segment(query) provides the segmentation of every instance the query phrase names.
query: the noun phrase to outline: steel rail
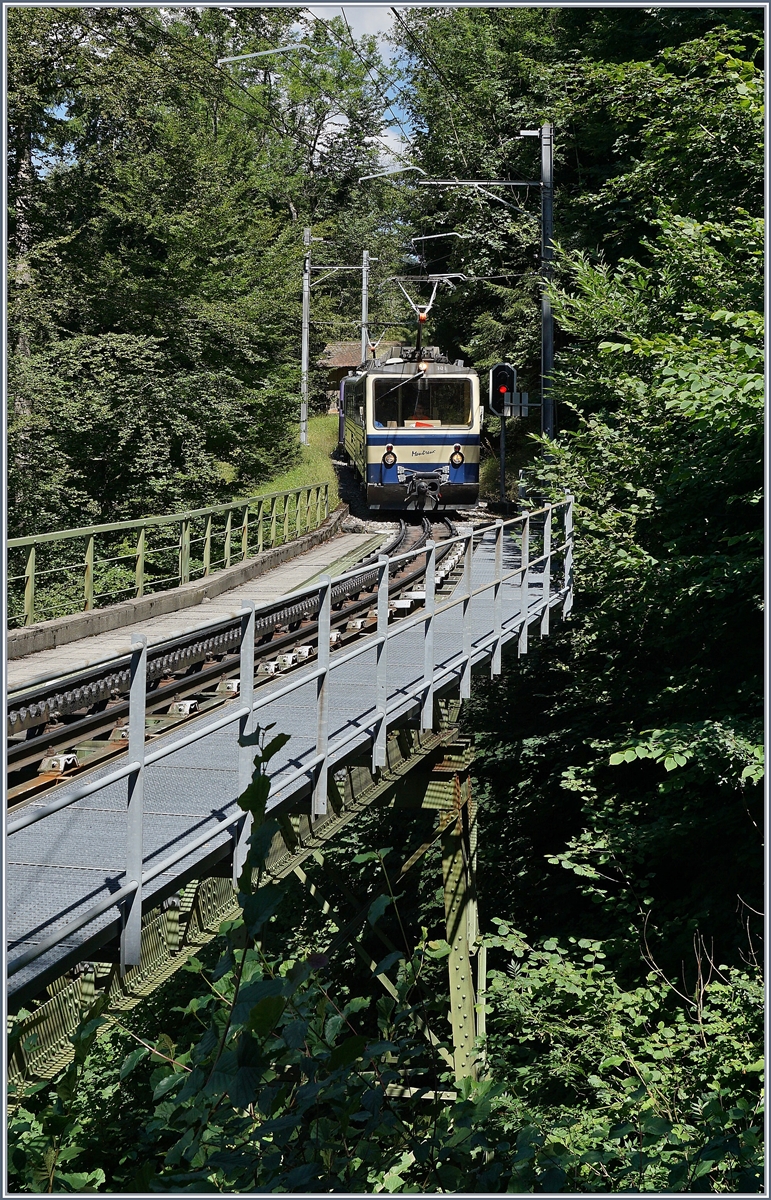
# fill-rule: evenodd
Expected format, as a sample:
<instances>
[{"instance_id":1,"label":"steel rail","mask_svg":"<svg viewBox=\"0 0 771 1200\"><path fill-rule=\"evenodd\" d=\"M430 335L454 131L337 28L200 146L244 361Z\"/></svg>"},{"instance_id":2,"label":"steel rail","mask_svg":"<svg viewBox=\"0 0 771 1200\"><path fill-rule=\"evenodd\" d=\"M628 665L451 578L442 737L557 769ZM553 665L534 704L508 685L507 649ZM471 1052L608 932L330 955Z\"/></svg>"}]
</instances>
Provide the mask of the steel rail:
<instances>
[{"instance_id":1,"label":"steel rail","mask_svg":"<svg viewBox=\"0 0 771 1200\"><path fill-rule=\"evenodd\" d=\"M40 702L40 685L31 692L29 684L14 695L15 706L26 700L29 708L21 707L15 710L25 715L24 727L29 728L42 721L46 725L52 704L68 712L96 702L105 693L114 695L128 679L130 655L125 654L119 659L108 657L89 665L90 669L70 673L65 680L52 681L48 676L41 677L46 684L58 682L63 689L68 679L73 688L79 682L88 693L77 690L65 709L62 691ZM97 736L116 728L129 711L128 700L121 700L100 711L90 712L73 723L52 729L43 728L41 733L9 746L7 765L10 773L18 772L51 754L71 752L78 739ZM233 610L230 616L210 622L182 638L178 636L156 645L150 655L151 675L156 676L174 668L189 669L193 665L184 650L184 644L198 651L193 656L195 662L212 652L211 640L200 642L201 633L219 631L219 638L227 641L218 648L227 654L227 646L235 647L239 637L240 610ZM219 680L238 671L236 663L218 662L148 693L147 712L164 711L169 702L190 694L199 695L210 681ZM409 529L401 519L397 534L386 546L364 559L342 577L342 588L335 587L335 595L344 592L343 599L368 588L377 576L378 567L364 575L361 568L382 555L384 550L395 549L403 543ZM257 648L256 659L274 656L285 646L296 644L298 638L313 640L318 628L316 621L293 634L290 620L290 632L276 638L275 633ZM10 812L29 803L43 790L56 785L57 779L33 777L27 784L18 783L19 794L11 796ZM86 772L125 752L123 745L104 740L104 752L98 754L98 762L83 761L75 771ZM284 600L263 607L262 612L276 607L272 623L308 612L308 602L287 607ZM333 613L333 625L342 624L357 612L370 608L369 598L354 601L341 612ZM94 693L94 668L101 662L122 669L102 678L98 691ZM431 523L424 517L422 532L405 557L416 557L431 530ZM390 590L396 593L412 583L419 570L393 583ZM157 665L163 650L184 655L183 662L168 663L168 655ZM310 594L314 598L316 585L312 584L289 598ZM443 521L449 533L454 533L452 523L445 517ZM73 775L59 775L58 781L70 780ZM177 724L187 723L188 717L182 716ZM64 699L74 693L64 691ZM44 711L31 713L37 707Z\"/></svg>"},{"instance_id":2,"label":"steel rail","mask_svg":"<svg viewBox=\"0 0 771 1200\"><path fill-rule=\"evenodd\" d=\"M154 647L153 665L162 654L163 650L170 649L177 649L177 653L183 653L185 648L180 642L185 640L188 644L199 639L204 631L214 632L218 630L222 632L229 632L234 641L237 636L237 629L234 622L238 622L234 612L232 618L218 619L214 622L209 623L207 626L203 626L182 640L175 638L164 643L159 643L159 646ZM369 575L362 575L360 569L360 565L359 568L354 568L334 582L341 585L335 588L336 592L348 592L346 585L348 581L354 581L359 590L364 589L369 582ZM82 724L93 727L97 725L103 728L108 728L113 725L114 720L120 715L120 709L125 708L125 704L119 704L113 708L109 719L105 720L96 714L91 714L90 718L84 718ZM293 593L291 597L295 602L294 611L289 610L286 606L279 612L274 612L274 618L278 618L282 617L286 620L288 616L298 616L297 608L299 604L298 600L298 596L310 595L312 599L315 589L312 585L303 589L299 589L297 593ZM24 762L35 761L35 751L32 751L32 755L30 759L31 746L27 743L20 743L18 746L18 753L13 755L14 761L18 762L19 758L24 758ZM464 544L468 535L455 535L441 541L442 557L446 557L450 546L457 544ZM39 736L41 741L48 743L54 732L58 733L61 741L61 733L66 733L66 738L67 742L71 742L73 733L72 726L67 726L63 731L45 731ZM389 570L391 569L395 559L396 565L403 563L415 557L417 553L416 546L412 546L411 550L394 557L389 565ZM525 570L524 566L519 566L502 577L507 579L521 574ZM473 590L473 595L485 592L495 585L494 583L487 583ZM79 696L76 701L81 707L90 700L94 700L95 696ZM114 667L127 666L127 661L121 660L108 659L102 661L109 661ZM195 690L199 690L199 686L205 680L193 677L191 684ZM217 664L214 668L209 668L208 674L216 674L220 672L221 664ZM537 566L541 561L545 562L546 556L541 556L537 559L534 559L530 566ZM179 682L167 686L169 691L179 691ZM419 622L420 617L417 617L417 622L413 622L409 619L401 623L407 627ZM156 702L154 708L162 707L162 696L156 696ZM61 699L60 695L53 697L48 697L49 702L53 700L56 703L60 703ZM273 646L263 648L263 654L274 652ZM443 612L454 605L441 605L438 611ZM305 637L312 635L313 629L307 629L303 631ZM169 667L168 662L161 662L160 667L164 670ZM346 613L342 613L342 618L338 617L335 619L335 623L339 623L341 619L346 619ZM514 518L513 523L518 523L526 519L523 517ZM113 677L108 680L110 685L120 682ZM542 512L550 511L548 509L543 509L530 516L538 516ZM281 638L282 642L286 640L292 641L291 635L285 635L285 638ZM477 533L483 536L488 530L486 528ZM563 550L564 545L556 548L554 552L559 552ZM71 680L72 684L78 679L84 679L81 673L76 678L76 680ZM401 581L401 587L405 587L408 581ZM24 693L24 698L29 698L29 690ZM366 607L367 601L359 602L358 608L362 603ZM560 504L552 506L554 509L561 505L565 502L560 502ZM17 750L17 746L13 746L12 753ZM16 704L20 699L17 693ZM44 714L35 714L35 720L38 715L45 715ZM178 664L180 667L188 664ZM402 534L404 534L404 527L402 527ZM334 655L336 659L340 655ZM304 609L307 611L307 604ZM399 537L396 542L400 541ZM186 690L190 690L190 686Z\"/></svg>"},{"instance_id":3,"label":"steel rail","mask_svg":"<svg viewBox=\"0 0 771 1200\"><path fill-rule=\"evenodd\" d=\"M75 712L108 696L127 682L130 654L123 653L117 658L107 657L58 679L47 677L12 694L7 718L9 733L47 723L54 712ZM228 616L208 623L185 635L179 635L153 645L149 652L149 678L185 669L217 652L226 652L227 644L236 645L239 635L239 613L237 609ZM285 599L261 606L256 630L258 634L271 633L285 624L291 625L314 615L316 586L310 585ZM354 594L370 588L377 580L377 568L362 570L358 566L334 582L333 603L339 603ZM10 760L29 760L31 747L26 743L18 743L11 749ZM47 745L53 735L70 741L71 726L66 730L44 731L37 736ZM333 615L333 623L338 625L346 613ZM218 647L211 644L211 638L227 639ZM122 715L124 704L112 709L116 717ZM303 630L304 636L312 636L315 626ZM97 668L109 665L114 669L108 673ZM405 579L395 586L406 587L409 581ZM259 657L264 657L267 651L260 646ZM417 552L414 546L411 551L413 558ZM55 685L56 694L49 694Z\"/></svg>"},{"instance_id":4,"label":"steel rail","mask_svg":"<svg viewBox=\"0 0 771 1200\"><path fill-rule=\"evenodd\" d=\"M75 789L70 795L16 819L7 826L6 833L10 835L21 830L130 774L137 769L137 764L125 764L107 776ZM147 767L207 735L231 724L251 711L241 706L214 721L192 729L190 733L167 744L146 752L144 762ZM251 708L252 714L269 703L282 699L325 673L323 668L316 668L311 671L301 671L280 689L265 689L265 693L257 698ZM376 648L385 639L378 635L373 638L365 636L361 643L347 651L335 654L330 661L330 671ZM410 559L421 552L414 548L399 558ZM355 577L357 572L353 571L339 579ZM407 622L401 622L401 629L408 627ZM303 589L303 595L311 589Z\"/></svg>"},{"instance_id":5,"label":"steel rail","mask_svg":"<svg viewBox=\"0 0 771 1200\"><path fill-rule=\"evenodd\" d=\"M18 770L24 766L37 761L40 753L51 753L50 740L71 743L74 736L84 736L89 730L98 733L112 728L117 720L126 713L126 702L119 702L109 709L110 716L106 717L101 713L86 715L77 724L80 733L70 725L59 730L45 730L35 738L11 746L9 754L9 764ZM187 692L199 692L207 679L221 676L221 662L212 667L206 668L186 684L184 680L172 682L160 691L156 690L153 694L152 712L165 704L165 693L169 693L177 700L180 691ZM286 634L276 642L275 636L268 645L262 648L261 657L276 651L280 645L297 640L290 634ZM231 638L235 640L237 633L235 625L238 616L234 612L231 619L225 624L230 630L232 621ZM93 694L85 697L80 695L74 703L80 706L97 698ZM348 614L369 604L366 600L357 603L347 610ZM304 630L302 636L312 636L315 630L315 626ZM362 583L358 576L358 572L354 570L347 575ZM114 660L107 659L111 664L127 667L128 661L118 663ZM336 624L346 619L346 613L335 617ZM447 556L446 542L442 542L443 556ZM61 705L61 693L54 698L57 704ZM108 681L111 685L120 682L113 677ZM211 623L213 628L221 624L221 620ZM401 588L407 585L408 579L401 582ZM39 743L41 748L38 753L34 743ZM46 714L35 714L35 720ZM17 695L16 704L21 699ZM180 643L178 639L172 645ZM28 688L25 697L29 696ZM161 648L167 648L164 643ZM197 633L204 631L200 628Z\"/></svg>"},{"instance_id":6,"label":"steel rail","mask_svg":"<svg viewBox=\"0 0 771 1200\"><path fill-rule=\"evenodd\" d=\"M117 671L127 668L130 662L130 649L118 655L112 654L95 660L64 676L39 676L8 696L9 705L21 705L25 702L32 703L43 687L65 685L68 681L71 687L92 682L95 668L109 664ZM241 610L234 609L232 614L202 624L188 634L170 637L149 647L148 652L151 664L164 655L182 649L205 636L235 631ZM255 611L266 626L274 617L273 626L283 624L305 614L309 608L299 605L304 596L316 597L317 587L313 584L291 593L277 601L269 601ZM377 571L370 571L364 579L361 565L335 578L337 594L333 594L333 602L345 597L343 585L358 580L361 588L370 585ZM409 558L418 552L414 546L407 554ZM364 561L365 571L369 560Z\"/></svg>"}]
</instances>

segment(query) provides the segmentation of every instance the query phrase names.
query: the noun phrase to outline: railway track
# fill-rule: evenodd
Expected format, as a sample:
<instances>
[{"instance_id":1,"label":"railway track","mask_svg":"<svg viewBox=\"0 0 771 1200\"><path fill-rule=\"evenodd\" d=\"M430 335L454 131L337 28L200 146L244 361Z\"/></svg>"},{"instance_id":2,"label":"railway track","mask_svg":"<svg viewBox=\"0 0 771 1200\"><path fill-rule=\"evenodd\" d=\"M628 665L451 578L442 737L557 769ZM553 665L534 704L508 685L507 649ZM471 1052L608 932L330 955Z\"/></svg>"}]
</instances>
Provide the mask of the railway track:
<instances>
[{"instance_id":1,"label":"railway track","mask_svg":"<svg viewBox=\"0 0 771 1200\"><path fill-rule=\"evenodd\" d=\"M59 679L45 681L10 694L7 709L8 751L7 811L14 811L43 796L49 797L60 784L126 752L128 731L130 660L129 654ZM236 698L239 692L240 618L230 617L199 630L148 648L146 737L150 740ZM387 546L355 565L356 575L332 588L332 652L369 633L376 618L377 559L382 553L390 556L421 548L432 534L437 545L437 564L444 561L450 580L458 567L458 548L440 544L456 532L448 517L433 524L425 516L420 527L401 522ZM255 687L262 686L277 675L297 670L317 654L317 600L311 596L292 602L280 601L260 609L255 628ZM420 601L407 595L425 573L424 555L407 564L394 563L388 587L394 619L406 614Z\"/></svg>"}]
</instances>

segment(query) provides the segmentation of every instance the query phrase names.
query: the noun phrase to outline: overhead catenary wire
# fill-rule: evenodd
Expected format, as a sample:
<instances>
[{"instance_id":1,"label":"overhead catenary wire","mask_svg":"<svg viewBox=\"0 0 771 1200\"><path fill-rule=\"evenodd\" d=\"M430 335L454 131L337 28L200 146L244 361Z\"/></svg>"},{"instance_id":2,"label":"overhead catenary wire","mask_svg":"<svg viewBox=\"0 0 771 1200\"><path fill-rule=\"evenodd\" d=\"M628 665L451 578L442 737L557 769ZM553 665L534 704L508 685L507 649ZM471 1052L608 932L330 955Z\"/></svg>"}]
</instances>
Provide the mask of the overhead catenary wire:
<instances>
[{"instance_id":1,"label":"overhead catenary wire","mask_svg":"<svg viewBox=\"0 0 771 1200\"><path fill-rule=\"evenodd\" d=\"M390 111L410 148L414 150L414 145L412 140L406 132L392 102L385 92L377 92L378 97ZM343 6L341 10L351 42L351 47L367 71L372 81L377 84L371 68L360 52L355 42ZM322 24L333 37L339 37L331 25L312 11L311 14L316 21ZM385 83L386 89L395 85L387 77ZM395 89L398 96L402 94L399 89ZM342 45L342 39L338 39ZM379 82L382 82L382 75Z\"/></svg>"},{"instance_id":2,"label":"overhead catenary wire","mask_svg":"<svg viewBox=\"0 0 771 1200\"><path fill-rule=\"evenodd\" d=\"M268 124L281 136L286 136L287 130L279 127L268 105L235 78L231 72L217 62L212 62L208 57L166 29L153 23L136 10L135 15L148 29L166 38L167 42L176 46L199 60L211 70L218 72L229 84L247 96L250 102L258 106L268 118ZM250 117L255 115L229 100L223 95L218 95L211 98L217 101L221 100L228 106ZM304 82L311 84L317 82L303 70L299 63L296 68ZM123 49L130 49L151 61L148 57L124 45ZM297 46L298 51L304 47L304 43L298 41ZM377 135L373 136L387 146L383 138ZM385 99L378 94L378 99ZM309 145L302 143L309 149Z\"/></svg>"},{"instance_id":3,"label":"overhead catenary wire","mask_svg":"<svg viewBox=\"0 0 771 1200\"><path fill-rule=\"evenodd\" d=\"M223 93L213 93L205 82L198 78L184 81L190 86L197 89L208 99L239 112L253 120L256 114L231 101ZM115 48L152 64L157 65L151 56L121 39L109 35L103 28L94 31L97 36ZM246 89L241 87L252 103L261 107L267 118L266 123L280 136L285 136L286 131L281 129L272 118L270 110ZM170 39L178 48L187 49L186 44L158 27L140 17L146 25ZM214 70L224 71L224 68L217 68L213 62L204 59L208 67ZM204 57L194 51L189 51L199 58Z\"/></svg>"},{"instance_id":4,"label":"overhead catenary wire","mask_svg":"<svg viewBox=\"0 0 771 1200\"><path fill-rule=\"evenodd\" d=\"M477 124L479 119L478 114L474 114L468 106L460 99L461 85L452 83L428 52L415 33L403 19L395 8L391 6L391 11L417 48L420 55L432 67L449 98L453 101ZM489 115L496 128L500 140L500 134L495 109ZM457 133L453 122L453 130L457 139ZM452 121L452 115L450 110L450 116Z\"/></svg>"},{"instance_id":5,"label":"overhead catenary wire","mask_svg":"<svg viewBox=\"0 0 771 1200\"><path fill-rule=\"evenodd\" d=\"M395 7L391 6L391 12L417 48L419 53L432 68L452 98L457 101L460 107L476 120L475 116L462 102L458 100L457 85L453 85L419 40L417 36L401 16Z\"/></svg>"},{"instance_id":6,"label":"overhead catenary wire","mask_svg":"<svg viewBox=\"0 0 771 1200\"><path fill-rule=\"evenodd\" d=\"M155 35L158 44L163 40L167 45L175 47L225 78L229 85L246 95L251 104L262 110L267 122L281 137L287 132L277 125L269 107L236 79L225 69L166 28L149 20L136 9L133 16ZM100 26L94 29L96 35L118 49L152 64L154 60L149 54L113 35ZM201 89L208 98L216 102L220 102L250 118L256 116L221 93L214 93L199 77L188 82ZM392 9L399 22L410 36L445 86L451 86L441 70L420 44L417 38L401 19L398 13ZM467 276L467 283L522 278L530 272L518 274L506 273L493 276ZM343 10L343 15L353 51L367 71L371 81L376 84L371 68L359 51ZM408 142L412 145L387 95L376 90L376 96L392 112ZM342 39L323 19L312 14L342 45ZM492 193L485 193L510 207L515 207ZM308 83L308 78L302 68L298 68L301 77ZM477 185L474 189L476 194L485 190ZM414 308L412 300L407 296L408 302ZM432 293L431 304L435 298Z\"/></svg>"},{"instance_id":7,"label":"overhead catenary wire","mask_svg":"<svg viewBox=\"0 0 771 1200\"><path fill-rule=\"evenodd\" d=\"M388 108L395 120L407 144L414 150L414 143L406 131L396 110L387 94L389 88L393 87L399 99L403 93L394 85L392 79L386 79L386 91L381 94L381 99L387 103ZM343 5L341 11L351 43L352 47L373 81L375 81L370 68L358 50Z\"/></svg>"},{"instance_id":8,"label":"overhead catenary wire","mask_svg":"<svg viewBox=\"0 0 771 1200\"><path fill-rule=\"evenodd\" d=\"M468 166L462 143L460 139L456 128L451 105L447 109L453 132L461 159L466 167ZM401 19L396 10L392 6L391 11L409 35L418 46L419 50L423 53L422 48L417 40L407 26ZM435 64L431 63L434 70L441 74ZM429 62L428 55L422 55L427 58Z\"/></svg>"},{"instance_id":9,"label":"overhead catenary wire","mask_svg":"<svg viewBox=\"0 0 771 1200\"><path fill-rule=\"evenodd\" d=\"M231 86L244 93L252 103L260 107L269 118L273 116L269 107L236 79L230 71L214 62L187 42L173 34L169 30L158 25L149 20L138 10L134 10L134 16L146 27L161 37L166 39L167 44L172 44L203 63L209 70L215 71ZM216 95L214 99L221 100L227 105L249 116L255 115L228 100L224 95ZM122 47L137 53L151 61L148 56L143 55L134 48ZM285 132L275 126L271 120L272 127L280 134ZM196 80L197 86L202 86L200 80Z\"/></svg>"}]
</instances>

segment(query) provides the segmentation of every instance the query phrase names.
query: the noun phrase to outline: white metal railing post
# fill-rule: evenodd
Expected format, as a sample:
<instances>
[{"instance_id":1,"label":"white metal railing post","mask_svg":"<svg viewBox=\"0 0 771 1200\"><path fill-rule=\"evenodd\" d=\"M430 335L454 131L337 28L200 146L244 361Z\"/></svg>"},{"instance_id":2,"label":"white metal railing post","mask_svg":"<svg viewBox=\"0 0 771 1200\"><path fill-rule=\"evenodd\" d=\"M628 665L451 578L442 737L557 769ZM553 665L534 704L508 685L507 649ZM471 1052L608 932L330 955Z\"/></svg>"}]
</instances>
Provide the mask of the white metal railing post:
<instances>
[{"instance_id":1,"label":"white metal railing post","mask_svg":"<svg viewBox=\"0 0 771 1200\"><path fill-rule=\"evenodd\" d=\"M571 493L566 492L567 507L565 511L564 528L566 547L564 559L564 586L567 590L562 612L563 618L571 611L573 602L573 516L574 498Z\"/></svg>"},{"instance_id":2,"label":"white metal railing post","mask_svg":"<svg viewBox=\"0 0 771 1200\"><path fill-rule=\"evenodd\" d=\"M144 594L146 541L147 539L146 530L143 526L140 531L135 554L135 598L141 598Z\"/></svg>"},{"instance_id":3,"label":"white metal railing post","mask_svg":"<svg viewBox=\"0 0 771 1200\"><path fill-rule=\"evenodd\" d=\"M203 564L203 576L207 578L210 573L211 563L212 527L212 515L210 514L206 517L204 537Z\"/></svg>"},{"instance_id":4,"label":"white metal railing post","mask_svg":"<svg viewBox=\"0 0 771 1200\"><path fill-rule=\"evenodd\" d=\"M491 662L491 677L501 674L502 622L502 585L503 563L503 538L504 530L503 521L499 519L496 523L495 539L494 600L494 628L495 640Z\"/></svg>"},{"instance_id":5,"label":"white metal railing post","mask_svg":"<svg viewBox=\"0 0 771 1200\"><path fill-rule=\"evenodd\" d=\"M528 649L529 586L529 546L530 518L528 513L523 523L521 538L521 565L523 569L520 576L520 615L522 619L518 642L518 654L526 654Z\"/></svg>"},{"instance_id":6,"label":"white metal railing post","mask_svg":"<svg viewBox=\"0 0 771 1200\"><path fill-rule=\"evenodd\" d=\"M147 637L136 633L131 638L132 652L130 672L129 721L128 757L137 767L128 778L126 884L136 885L136 889L126 902L124 923L120 943L120 974L124 975L128 967L140 965L141 950L144 782L146 685L147 665Z\"/></svg>"},{"instance_id":7,"label":"white metal railing post","mask_svg":"<svg viewBox=\"0 0 771 1200\"><path fill-rule=\"evenodd\" d=\"M544 527L542 553L544 557L542 589L542 611L540 627L540 633L542 637L548 635L550 631L549 621L550 617L550 610L549 606L551 582L551 537L552 505L548 504L544 516Z\"/></svg>"},{"instance_id":8,"label":"white metal railing post","mask_svg":"<svg viewBox=\"0 0 771 1200\"><path fill-rule=\"evenodd\" d=\"M179 552L179 568L180 584L187 584L190 580L190 549L191 537L190 520L186 518L181 521L180 531Z\"/></svg>"},{"instance_id":9,"label":"white metal railing post","mask_svg":"<svg viewBox=\"0 0 771 1200\"><path fill-rule=\"evenodd\" d=\"M388 631L389 605L389 558L381 554L378 559L377 626L377 635L382 639L377 646L376 687L376 705L378 717L377 731L373 746L373 769L386 766L387 719L386 715L388 694L387 685Z\"/></svg>"},{"instance_id":10,"label":"white metal railing post","mask_svg":"<svg viewBox=\"0 0 771 1200\"><path fill-rule=\"evenodd\" d=\"M249 508L248 504L242 509L241 542L241 560L245 561L248 556L249 524Z\"/></svg>"},{"instance_id":11,"label":"white metal railing post","mask_svg":"<svg viewBox=\"0 0 771 1200\"><path fill-rule=\"evenodd\" d=\"M239 739L252 732L252 710L254 699L255 602L249 600L242 600L239 686L239 697L241 705L249 710L239 719ZM252 829L252 816L247 812L234 848L232 882L235 890L248 853L248 842ZM238 758L238 789L241 796L251 783L255 747L239 745Z\"/></svg>"},{"instance_id":12,"label":"white metal railing post","mask_svg":"<svg viewBox=\"0 0 771 1200\"><path fill-rule=\"evenodd\" d=\"M257 518L258 530L258 553L262 555L264 544L264 501L260 500L258 507L258 514Z\"/></svg>"},{"instance_id":13,"label":"white metal railing post","mask_svg":"<svg viewBox=\"0 0 771 1200\"><path fill-rule=\"evenodd\" d=\"M319 600L317 656L318 666L322 671L317 680L317 725L316 756L322 758L316 769L316 778L312 798L312 818L325 815L327 811L327 767L330 647L332 587L331 577L324 575L319 580Z\"/></svg>"},{"instance_id":14,"label":"white metal railing post","mask_svg":"<svg viewBox=\"0 0 771 1200\"><path fill-rule=\"evenodd\" d=\"M428 540L426 545L425 597L424 650L424 690L420 724L421 730L431 730L433 726L433 713L434 691L433 683L434 669L434 623L436 572L436 546L433 540Z\"/></svg>"},{"instance_id":15,"label":"white metal railing post","mask_svg":"<svg viewBox=\"0 0 771 1200\"><path fill-rule=\"evenodd\" d=\"M460 685L460 700L471 698L471 688L472 616L471 612L472 598L473 528L467 536L464 552L464 598L462 608L462 616L463 622L462 639L463 661Z\"/></svg>"}]
</instances>

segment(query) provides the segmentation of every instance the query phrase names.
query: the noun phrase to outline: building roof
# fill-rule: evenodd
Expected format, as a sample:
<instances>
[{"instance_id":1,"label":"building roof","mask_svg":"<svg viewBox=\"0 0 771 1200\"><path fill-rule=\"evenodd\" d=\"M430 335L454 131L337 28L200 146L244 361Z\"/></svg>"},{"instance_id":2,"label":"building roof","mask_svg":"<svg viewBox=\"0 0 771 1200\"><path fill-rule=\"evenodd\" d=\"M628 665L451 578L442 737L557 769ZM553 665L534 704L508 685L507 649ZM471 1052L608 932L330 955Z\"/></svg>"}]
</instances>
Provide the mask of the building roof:
<instances>
[{"instance_id":1,"label":"building roof","mask_svg":"<svg viewBox=\"0 0 771 1200\"><path fill-rule=\"evenodd\" d=\"M361 365L361 343L357 341L342 341L327 344L319 361L323 365L330 368L354 368Z\"/></svg>"}]
</instances>

